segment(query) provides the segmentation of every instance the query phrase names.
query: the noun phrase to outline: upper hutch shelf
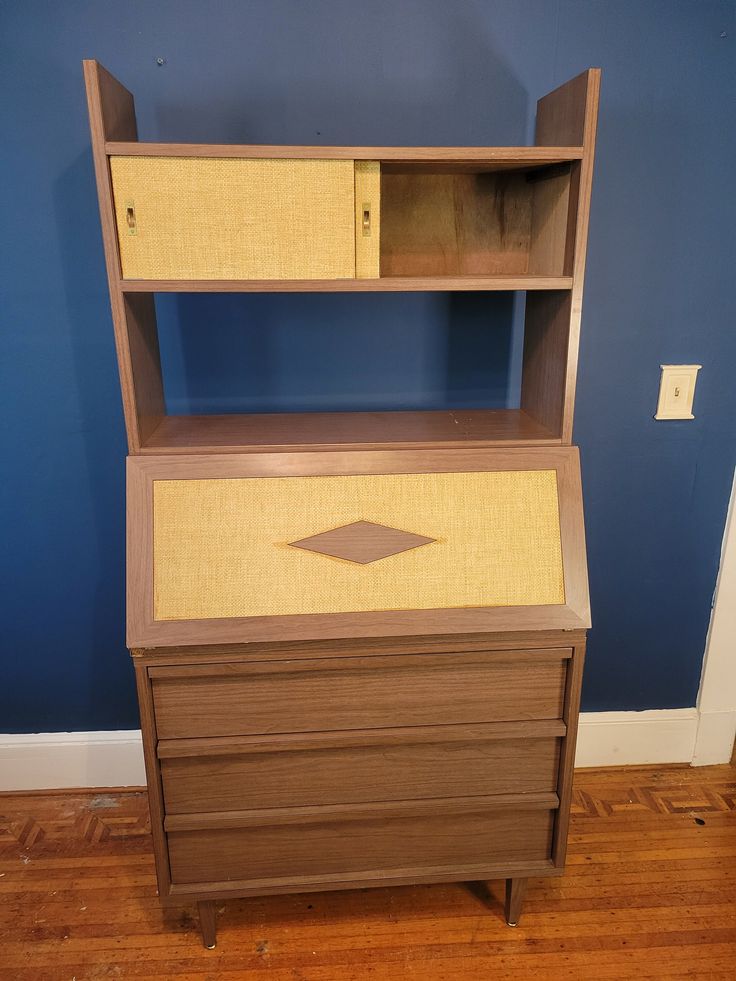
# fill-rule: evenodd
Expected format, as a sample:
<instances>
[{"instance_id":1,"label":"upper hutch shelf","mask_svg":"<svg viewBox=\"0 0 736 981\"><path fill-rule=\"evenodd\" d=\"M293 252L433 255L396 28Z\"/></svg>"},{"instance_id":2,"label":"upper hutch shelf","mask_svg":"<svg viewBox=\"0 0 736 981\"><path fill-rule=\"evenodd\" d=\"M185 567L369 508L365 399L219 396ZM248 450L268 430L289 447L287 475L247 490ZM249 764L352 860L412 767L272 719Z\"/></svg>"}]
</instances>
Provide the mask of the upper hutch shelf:
<instances>
[{"instance_id":1,"label":"upper hutch shelf","mask_svg":"<svg viewBox=\"0 0 736 981\"><path fill-rule=\"evenodd\" d=\"M511 276L500 275L478 276L401 276L364 279L233 279L201 280L151 279L120 279L120 288L123 293L204 292L364 292L471 291L571 290L573 281L571 276L549 277L519 274Z\"/></svg>"},{"instance_id":2,"label":"upper hutch shelf","mask_svg":"<svg viewBox=\"0 0 736 981\"><path fill-rule=\"evenodd\" d=\"M590 69L538 101L535 147L349 147L139 143L132 95L97 62L85 61L84 67L108 276L130 447L131 452L202 452L299 448L481 446L570 442L600 72ZM520 409L468 412L326 413L282 416L170 416L166 413L153 297L156 292L435 291L524 290L527 294Z\"/></svg>"}]
</instances>

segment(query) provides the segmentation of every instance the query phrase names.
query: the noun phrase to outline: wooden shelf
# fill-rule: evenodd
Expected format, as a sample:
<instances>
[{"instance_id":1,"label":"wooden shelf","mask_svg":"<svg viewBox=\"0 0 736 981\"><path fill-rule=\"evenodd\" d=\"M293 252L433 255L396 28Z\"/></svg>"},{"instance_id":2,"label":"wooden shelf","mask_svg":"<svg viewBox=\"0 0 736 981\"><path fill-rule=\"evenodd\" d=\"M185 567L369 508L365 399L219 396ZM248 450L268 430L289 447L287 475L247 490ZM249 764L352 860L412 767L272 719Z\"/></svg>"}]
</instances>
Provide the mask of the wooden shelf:
<instances>
[{"instance_id":1,"label":"wooden shelf","mask_svg":"<svg viewBox=\"0 0 736 981\"><path fill-rule=\"evenodd\" d=\"M365 291L370 292L461 291L571 290L573 281L570 276L548 277L529 275L508 276L479 276L387 277L376 279L278 280L119 280L120 289L125 293L186 292L336 292Z\"/></svg>"},{"instance_id":2,"label":"wooden shelf","mask_svg":"<svg viewBox=\"0 0 736 981\"><path fill-rule=\"evenodd\" d=\"M476 173L509 169L527 169L581 160L585 149L581 146L465 147L358 147L214 144L179 144L131 141L127 142L109 141L104 144L104 152L111 156L183 157L272 159L283 158L322 159L377 160L386 165L389 172L418 169L428 164L437 173L436 164L448 163L455 172L471 171Z\"/></svg>"},{"instance_id":3,"label":"wooden shelf","mask_svg":"<svg viewBox=\"0 0 736 981\"><path fill-rule=\"evenodd\" d=\"M423 448L456 447L471 448L519 444L557 445L561 440L521 409L470 409L439 411L354 412L200 415L166 415L140 448L144 454L270 451Z\"/></svg>"}]
</instances>

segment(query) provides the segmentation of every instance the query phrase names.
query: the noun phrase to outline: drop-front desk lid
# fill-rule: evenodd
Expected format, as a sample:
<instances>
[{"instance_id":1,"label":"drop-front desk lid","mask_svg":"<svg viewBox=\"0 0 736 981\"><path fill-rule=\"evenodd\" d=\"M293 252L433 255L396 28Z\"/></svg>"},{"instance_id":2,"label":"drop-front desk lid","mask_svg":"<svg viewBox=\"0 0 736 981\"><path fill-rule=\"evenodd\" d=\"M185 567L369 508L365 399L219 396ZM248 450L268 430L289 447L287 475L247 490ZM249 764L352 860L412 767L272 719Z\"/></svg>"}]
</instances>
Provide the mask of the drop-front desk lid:
<instances>
[{"instance_id":1,"label":"drop-front desk lid","mask_svg":"<svg viewBox=\"0 0 736 981\"><path fill-rule=\"evenodd\" d=\"M132 647L494 631L578 629L590 626L578 450L568 447L519 449L268 453L178 456L140 456L128 458L128 645Z\"/></svg>"}]
</instances>

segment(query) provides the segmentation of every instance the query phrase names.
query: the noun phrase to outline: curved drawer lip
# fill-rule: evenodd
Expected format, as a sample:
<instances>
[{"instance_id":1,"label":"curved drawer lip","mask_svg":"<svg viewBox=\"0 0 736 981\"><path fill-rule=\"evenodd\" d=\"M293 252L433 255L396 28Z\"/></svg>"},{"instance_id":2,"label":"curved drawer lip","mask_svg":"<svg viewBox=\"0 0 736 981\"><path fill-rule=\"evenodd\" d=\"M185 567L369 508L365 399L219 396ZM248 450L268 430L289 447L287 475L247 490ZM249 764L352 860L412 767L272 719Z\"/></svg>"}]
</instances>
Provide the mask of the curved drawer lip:
<instances>
[{"instance_id":1,"label":"curved drawer lip","mask_svg":"<svg viewBox=\"0 0 736 981\"><path fill-rule=\"evenodd\" d=\"M471 742L564 737L568 729L562 720L533 720L511 722L391 727L376 729L357 729L322 732L301 732L272 735L229 736L163 739L158 742L157 755L159 759L199 758L307 750L411 745L422 743Z\"/></svg>"},{"instance_id":2,"label":"curved drawer lip","mask_svg":"<svg viewBox=\"0 0 736 981\"><path fill-rule=\"evenodd\" d=\"M508 810L556 810L561 802L555 792L447 798L434 798L422 800L375 802L360 804L324 805L169 815L165 817L164 826L167 833L176 833L205 830L231 830L269 826L331 824L374 819L403 818Z\"/></svg>"},{"instance_id":3,"label":"curved drawer lip","mask_svg":"<svg viewBox=\"0 0 736 981\"><path fill-rule=\"evenodd\" d=\"M482 648L452 652L382 653L364 655L326 654L322 657L300 658L282 658L278 660L263 660L157 666L148 667L148 674L154 684L183 678L212 679L246 677L261 674L301 674L311 671L332 672L349 666L351 670L374 669L382 666L431 668L451 664L450 658L466 665L494 662L499 664L544 663L557 660L571 660L572 646L487 650Z\"/></svg>"}]
</instances>

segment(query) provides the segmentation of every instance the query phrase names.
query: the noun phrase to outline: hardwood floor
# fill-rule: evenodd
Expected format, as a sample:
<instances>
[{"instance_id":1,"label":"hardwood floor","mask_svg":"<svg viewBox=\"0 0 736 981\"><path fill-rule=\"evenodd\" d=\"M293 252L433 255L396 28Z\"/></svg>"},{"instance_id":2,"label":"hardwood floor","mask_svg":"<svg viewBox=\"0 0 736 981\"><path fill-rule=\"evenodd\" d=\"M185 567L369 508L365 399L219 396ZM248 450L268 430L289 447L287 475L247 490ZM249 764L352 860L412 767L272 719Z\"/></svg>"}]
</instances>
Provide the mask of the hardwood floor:
<instances>
[{"instance_id":1,"label":"hardwood floor","mask_svg":"<svg viewBox=\"0 0 736 981\"><path fill-rule=\"evenodd\" d=\"M144 792L97 792L0 796L0 978L27 981L117 978L204 979L260 981L457 981L476 978L597 979L736 978L736 770L732 765L697 769L685 767L635 768L580 771L576 776L567 874L561 879L531 880L518 928L508 928L503 921L503 884L443 885L262 898L220 903L218 947L211 951L202 948L193 908L161 910L157 898Z\"/></svg>"}]
</instances>

